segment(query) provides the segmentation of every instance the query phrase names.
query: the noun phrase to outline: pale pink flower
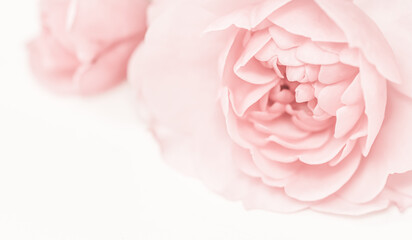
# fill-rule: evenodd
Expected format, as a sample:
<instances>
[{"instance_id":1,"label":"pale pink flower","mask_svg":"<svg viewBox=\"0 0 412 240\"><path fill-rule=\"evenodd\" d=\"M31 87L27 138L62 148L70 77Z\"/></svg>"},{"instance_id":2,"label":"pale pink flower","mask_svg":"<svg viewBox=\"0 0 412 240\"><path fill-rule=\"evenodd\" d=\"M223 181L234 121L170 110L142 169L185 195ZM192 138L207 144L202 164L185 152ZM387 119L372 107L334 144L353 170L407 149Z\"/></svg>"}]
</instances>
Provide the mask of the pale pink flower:
<instances>
[{"instance_id":1,"label":"pale pink flower","mask_svg":"<svg viewBox=\"0 0 412 240\"><path fill-rule=\"evenodd\" d=\"M412 2L404 0L389 1L381 0L200 0L182 1L174 6L160 0L153 5L150 18L151 23L146 40L134 56L130 66L130 77L137 90L148 121L160 143L166 159L173 166L200 179L213 190L232 200L241 200L246 207L288 212L310 208L319 211L340 214L357 215L380 210L394 204L403 209L412 205L412 70L410 66L412 57L412 31Z\"/></svg>"},{"instance_id":2,"label":"pale pink flower","mask_svg":"<svg viewBox=\"0 0 412 240\"><path fill-rule=\"evenodd\" d=\"M128 59L138 44L143 38L146 27L146 10L149 0L40 0L40 7L42 26L42 31L39 37L29 44L30 59L33 70L40 80L50 87L59 92L83 94L95 93L109 88L125 79Z\"/></svg>"}]
</instances>

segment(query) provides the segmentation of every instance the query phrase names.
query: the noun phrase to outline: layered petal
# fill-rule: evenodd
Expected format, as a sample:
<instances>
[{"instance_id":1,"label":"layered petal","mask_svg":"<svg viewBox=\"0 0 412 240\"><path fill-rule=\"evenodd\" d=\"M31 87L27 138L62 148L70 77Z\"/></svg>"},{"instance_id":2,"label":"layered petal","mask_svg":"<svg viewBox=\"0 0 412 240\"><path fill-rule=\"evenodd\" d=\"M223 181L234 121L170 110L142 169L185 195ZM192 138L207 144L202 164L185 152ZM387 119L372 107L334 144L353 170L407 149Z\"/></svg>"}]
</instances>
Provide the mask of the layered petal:
<instances>
[{"instance_id":1,"label":"layered petal","mask_svg":"<svg viewBox=\"0 0 412 240\"><path fill-rule=\"evenodd\" d=\"M345 161L336 166L332 167L327 165L319 166L309 166L301 167L299 172L292 177L287 183L285 187L285 192L292 197L302 201L314 201L323 199L333 194L343 186L352 176L356 170L361 159L361 155L359 154L359 150L354 150L345 160Z\"/></svg>"},{"instance_id":2,"label":"layered petal","mask_svg":"<svg viewBox=\"0 0 412 240\"><path fill-rule=\"evenodd\" d=\"M382 33L373 21L350 1L332 0L314 0L320 7L343 31L350 47L357 47L371 64L375 65L379 73L380 73L387 79L395 83L399 83L402 82L396 59L390 46ZM373 36L373 41L371 41L371 36Z\"/></svg>"},{"instance_id":3,"label":"layered petal","mask_svg":"<svg viewBox=\"0 0 412 240\"><path fill-rule=\"evenodd\" d=\"M412 48L408 47L412 39L412 35L410 30L412 27L412 16L411 12L412 6L412 2L407 0L398 0L392 1L378 0L373 2L365 0L355 0L354 3L365 13L372 19L382 32L394 53L397 65L400 71L401 80L399 84L392 84L397 90L410 97L412 97L412 70L409 63L412 56Z\"/></svg>"}]
</instances>

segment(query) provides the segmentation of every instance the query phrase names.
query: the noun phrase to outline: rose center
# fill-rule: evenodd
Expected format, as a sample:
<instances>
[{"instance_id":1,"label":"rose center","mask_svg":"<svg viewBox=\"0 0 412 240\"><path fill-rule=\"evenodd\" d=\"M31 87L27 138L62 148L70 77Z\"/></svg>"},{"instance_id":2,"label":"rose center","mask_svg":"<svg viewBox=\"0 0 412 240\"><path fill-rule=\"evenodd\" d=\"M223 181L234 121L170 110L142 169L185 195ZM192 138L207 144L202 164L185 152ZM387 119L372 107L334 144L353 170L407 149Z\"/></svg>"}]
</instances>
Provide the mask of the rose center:
<instances>
[{"instance_id":1,"label":"rose center","mask_svg":"<svg viewBox=\"0 0 412 240\"><path fill-rule=\"evenodd\" d=\"M295 93L293 89L287 81L288 80L281 80L282 82L280 83L270 91L269 95L270 101L276 103L276 102L284 104L290 104L294 102L295 102Z\"/></svg>"},{"instance_id":2,"label":"rose center","mask_svg":"<svg viewBox=\"0 0 412 240\"><path fill-rule=\"evenodd\" d=\"M282 84L280 87L280 89L281 91L286 90L290 90L290 87L286 84Z\"/></svg>"}]
</instances>

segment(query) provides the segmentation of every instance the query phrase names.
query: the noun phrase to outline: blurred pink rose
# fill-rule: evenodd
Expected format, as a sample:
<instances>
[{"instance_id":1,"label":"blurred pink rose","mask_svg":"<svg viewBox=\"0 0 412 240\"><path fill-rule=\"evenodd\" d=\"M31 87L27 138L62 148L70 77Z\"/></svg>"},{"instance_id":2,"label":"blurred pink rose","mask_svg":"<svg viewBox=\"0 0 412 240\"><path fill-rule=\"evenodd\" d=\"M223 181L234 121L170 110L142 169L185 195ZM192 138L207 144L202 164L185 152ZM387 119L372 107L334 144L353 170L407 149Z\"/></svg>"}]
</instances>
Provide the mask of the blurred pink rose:
<instances>
[{"instance_id":1,"label":"blurred pink rose","mask_svg":"<svg viewBox=\"0 0 412 240\"><path fill-rule=\"evenodd\" d=\"M213 190L232 200L241 200L246 207L285 212L291 212L309 208L319 211L339 214L358 215L380 210L394 204L403 209L412 205L412 87L411 48L412 2L405 0L388 1L384 0L225 0L184 0L174 6L160 0L155 2L149 16L151 23L145 41L132 59L130 66L130 77L137 90L148 121L160 143L166 159L173 166L200 179Z\"/></svg>"},{"instance_id":2,"label":"blurred pink rose","mask_svg":"<svg viewBox=\"0 0 412 240\"><path fill-rule=\"evenodd\" d=\"M42 25L42 32L38 38L31 42L29 46L31 65L36 75L47 85L60 92L83 94L95 93L109 88L125 79L128 59L137 45L143 38L146 27L146 10L149 0L40 0L40 6Z\"/></svg>"}]
</instances>

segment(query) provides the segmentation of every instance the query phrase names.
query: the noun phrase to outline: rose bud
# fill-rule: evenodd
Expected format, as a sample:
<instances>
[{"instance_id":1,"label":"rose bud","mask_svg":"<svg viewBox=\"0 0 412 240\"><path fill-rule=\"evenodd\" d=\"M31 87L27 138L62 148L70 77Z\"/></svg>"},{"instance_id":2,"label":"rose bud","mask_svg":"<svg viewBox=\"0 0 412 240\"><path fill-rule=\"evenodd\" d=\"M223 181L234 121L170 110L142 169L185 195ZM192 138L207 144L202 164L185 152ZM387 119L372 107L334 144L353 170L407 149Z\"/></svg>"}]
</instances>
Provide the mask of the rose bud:
<instances>
[{"instance_id":1,"label":"rose bud","mask_svg":"<svg viewBox=\"0 0 412 240\"><path fill-rule=\"evenodd\" d=\"M41 35L29 44L29 49L31 65L34 72L43 83L59 92L81 94L88 94L100 92L113 86L125 79L128 60L134 49L143 38L146 27L146 10L149 0L40 0L40 6L42 29Z\"/></svg>"}]
</instances>

